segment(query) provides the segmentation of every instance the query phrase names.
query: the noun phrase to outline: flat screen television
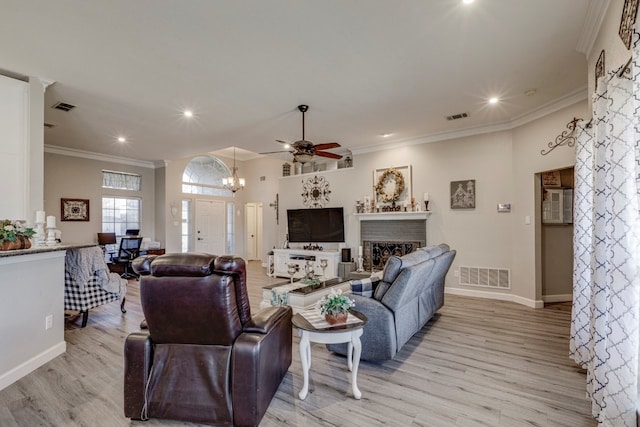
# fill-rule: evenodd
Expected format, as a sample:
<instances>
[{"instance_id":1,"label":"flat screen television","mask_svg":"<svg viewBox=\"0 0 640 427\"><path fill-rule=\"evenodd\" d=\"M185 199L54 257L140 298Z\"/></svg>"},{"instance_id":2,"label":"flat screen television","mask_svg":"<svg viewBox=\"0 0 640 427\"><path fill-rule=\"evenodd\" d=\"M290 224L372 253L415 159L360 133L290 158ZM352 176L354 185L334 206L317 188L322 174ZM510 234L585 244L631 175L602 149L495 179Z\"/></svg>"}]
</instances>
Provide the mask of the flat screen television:
<instances>
[{"instance_id":1,"label":"flat screen television","mask_svg":"<svg viewBox=\"0 0 640 427\"><path fill-rule=\"evenodd\" d=\"M344 218L343 207L337 208L299 209L291 209L287 210L287 217L289 242L300 243L318 243L341 242L345 242L344 227Z\"/></svg>"}]
</instances>

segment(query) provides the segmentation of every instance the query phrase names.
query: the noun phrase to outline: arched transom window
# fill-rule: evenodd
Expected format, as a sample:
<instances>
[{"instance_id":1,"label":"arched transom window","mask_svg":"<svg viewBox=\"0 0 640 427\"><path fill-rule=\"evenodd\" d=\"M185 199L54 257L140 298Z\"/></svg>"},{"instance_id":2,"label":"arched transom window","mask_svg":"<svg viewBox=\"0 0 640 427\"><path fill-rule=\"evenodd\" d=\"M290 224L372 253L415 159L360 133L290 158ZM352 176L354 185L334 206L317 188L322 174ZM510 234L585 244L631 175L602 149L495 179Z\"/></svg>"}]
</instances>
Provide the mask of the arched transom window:
<instances>
[{"instance_id":1,"label":"arched transom window","mask_svg":"<svg viewBox=\"0 0 640 427\"><path fill-rule=\"evenodd\" d=\"M183 193L198 194L213 196L228 197L232 197L233 193L229 190L225 189L223 185L223 178L230 176L230 172L227 166L223 162L216 158L211 156L199 156L192 159L186 167L183 173L183 178L182 189Z\"/></svg>"}]
</instances>

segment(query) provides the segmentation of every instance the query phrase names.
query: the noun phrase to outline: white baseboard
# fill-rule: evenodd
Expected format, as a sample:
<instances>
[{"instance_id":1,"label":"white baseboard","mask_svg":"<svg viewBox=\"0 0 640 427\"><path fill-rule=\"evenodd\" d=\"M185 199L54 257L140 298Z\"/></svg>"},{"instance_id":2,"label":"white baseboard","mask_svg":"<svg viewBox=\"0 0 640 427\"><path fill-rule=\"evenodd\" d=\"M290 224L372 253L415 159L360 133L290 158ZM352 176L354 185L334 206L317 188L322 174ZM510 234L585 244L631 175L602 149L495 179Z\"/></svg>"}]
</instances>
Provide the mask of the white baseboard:
<instances>
[{"instance_id":1,"label":"white baseboard","mask_svg":"<svg viewBox=\"0 0 640 427\"><path fill-rule=\"evenodd\" d=\"M559 294L555 295L544 295L542 296L542 300L546 303L566 302L570 302L573 301L573 295L571 294Z\"/></svg>"},{"instance_id":2,"label":"white baseboard","mask_svg":"<svg viewBox=\"0 0 640 427\"><path fill-rule=\"evenodd\" d=\"M0 375L0 390L4 389L15 382L56 357L62 354L66 351L66 342L62 341L12 369Z\"/></svg>"},{"instance_id":3,"label":"white baseboard","mask_svg":"<svg viewBox=\"0 0 640 427\"><path fill-rule=\"evenodd\" d=\"M490 292L473 289L455 288L451 288L445 287L445 293L464 296L492 299L513 302L533 308L544 308L544 301L538 299L538 301L507 293L495 292Z\"/></svg>"}]
</instances>

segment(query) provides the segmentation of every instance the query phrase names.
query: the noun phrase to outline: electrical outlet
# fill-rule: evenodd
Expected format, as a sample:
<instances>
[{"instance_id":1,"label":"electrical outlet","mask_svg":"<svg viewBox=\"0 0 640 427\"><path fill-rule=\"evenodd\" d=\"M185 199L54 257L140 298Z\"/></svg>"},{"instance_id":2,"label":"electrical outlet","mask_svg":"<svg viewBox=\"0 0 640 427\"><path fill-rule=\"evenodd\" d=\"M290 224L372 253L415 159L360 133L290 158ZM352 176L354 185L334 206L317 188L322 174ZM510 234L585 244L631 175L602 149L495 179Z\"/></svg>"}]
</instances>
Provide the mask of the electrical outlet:
<instances>
[{"instance_id":1,"label":"electrical outlet","mask_svg":"<svg viewBox=\"0 0 640 427\"><path fill-rule=\"evenodd\" d=\"M45 318L45 330L51 329L53 326L53 315L47 315Z\"/></svg>"},{"instance_id":2,"label":"electrical outlet","mask_svg":"<svg viewBox=\"0 0 640 427\"><path fill-rule=\"evenodd\" d=\"M454 277L459 277L459 271L460 270L456 269L454 271Z\"/></svg>"}]
</instances>

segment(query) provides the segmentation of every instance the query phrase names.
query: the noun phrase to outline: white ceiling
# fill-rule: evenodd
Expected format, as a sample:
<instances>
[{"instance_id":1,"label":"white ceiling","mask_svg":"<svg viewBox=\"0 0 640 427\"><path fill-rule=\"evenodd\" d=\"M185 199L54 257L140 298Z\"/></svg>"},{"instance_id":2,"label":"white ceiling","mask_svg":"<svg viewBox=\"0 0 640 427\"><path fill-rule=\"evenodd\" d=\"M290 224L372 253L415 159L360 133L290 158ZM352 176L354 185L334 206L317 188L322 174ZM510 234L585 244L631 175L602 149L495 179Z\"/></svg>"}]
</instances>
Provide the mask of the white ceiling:
<instances>
[{"instance_id":1,"label":"white ceiling","mask_svg":"<svg viewBox=\"0 0 640 427\"><path fill-rule=\"evenodd\" d=\"M513 121L559 99L586 93L587 75L585 54L577 52L591 0L478 0L467 6L460 0L255 0L251 1L171 0L48 1L0 0L0 69L56 81L45 93L45 121L56 126L45 130L45 144L147 161L170 160L233 146L254 152L273 151L282 148L274 139L294 141L301 138L301 116L296 105L309 104L306 120L306 138L316 143L336 141L354 152L367 150L381 144L429 138ZM69 114L50 108L57 100L77 105ZM446 116L466 111L471 116L465 119L447 122ZM195 111L191 120L180 115L185 108ZM486 104L491 95L502 99L498 105ZM121 135L128 139L123 145L115 140ZM529 89L536 89L535 96L524 95Z\"/></svg>"}]
</instances>

